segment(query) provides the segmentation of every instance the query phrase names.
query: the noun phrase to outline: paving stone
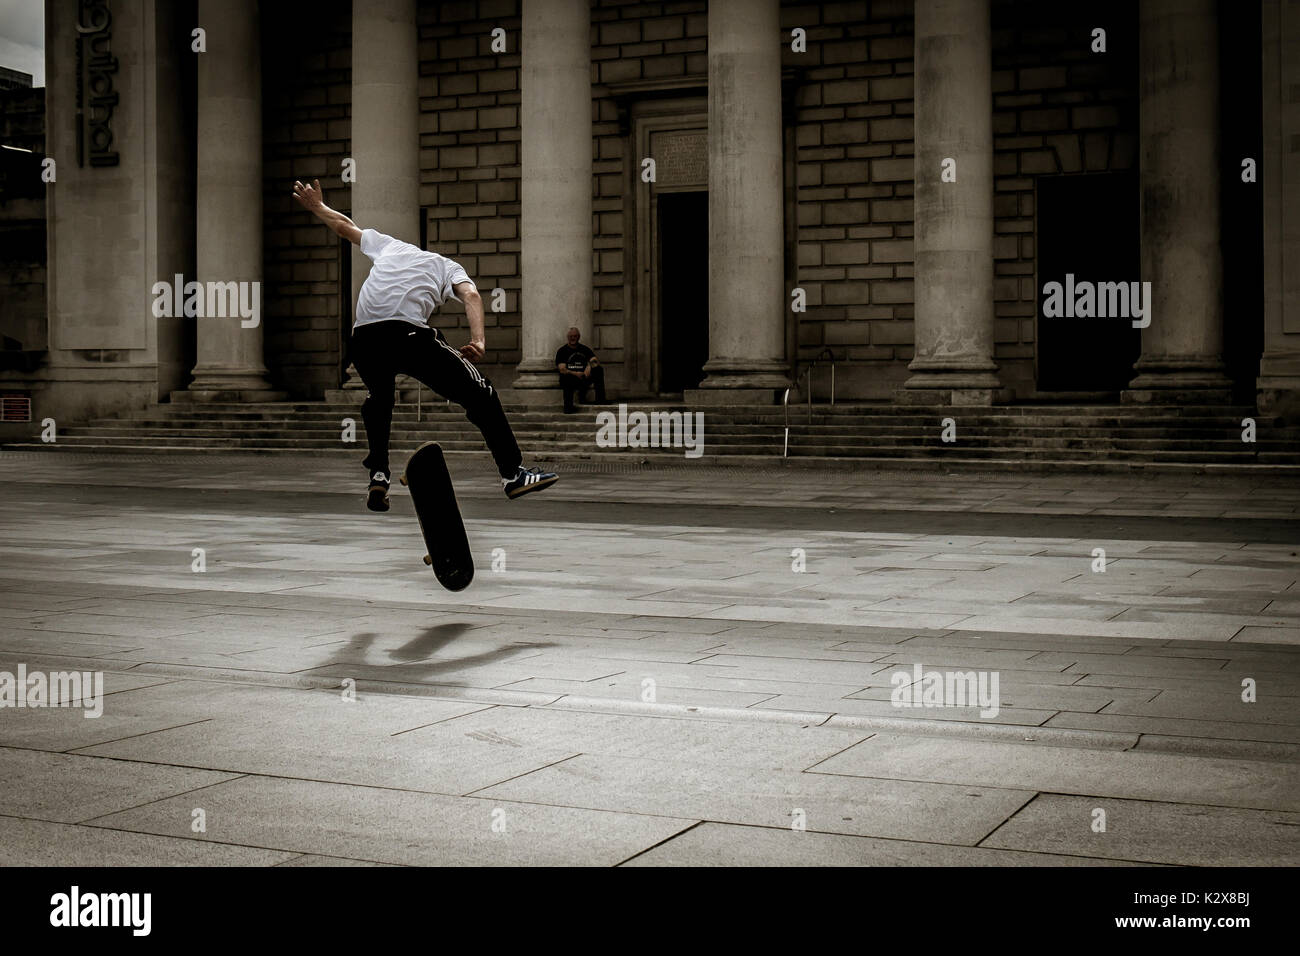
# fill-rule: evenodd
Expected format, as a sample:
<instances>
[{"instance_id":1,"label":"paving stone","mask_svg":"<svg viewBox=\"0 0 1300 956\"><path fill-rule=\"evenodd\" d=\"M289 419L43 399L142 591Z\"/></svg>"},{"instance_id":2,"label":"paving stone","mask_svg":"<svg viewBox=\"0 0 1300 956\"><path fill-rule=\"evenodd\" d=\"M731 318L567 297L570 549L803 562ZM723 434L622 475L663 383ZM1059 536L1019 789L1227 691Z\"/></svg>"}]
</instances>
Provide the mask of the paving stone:
<instances>
[{"instance_id":1,"label":"paving stone","mask_svg":"<svg viewBox=\"0 0 1300 956\"><path fill-rule=\"evenodd\" d=\"M492 708L409 732L410 744L437 751L452 746L463 736L514 749L621 756L634 759L712 762L722 766L800 770L865 738L861 732L781 724L706 720L658 719L620 714L565 712L562 700L555 708Z\"/></svg>"},{"instance_id":2,"label":"paving stone","mask_svg":"<svg viewBox=\"0 0 1300 956\"><path fill-rule=\"evenodd\" d=\"M458 490L482 573L467 592L443 593L418 560L418 532L404 491L382 520L358 506L355 462L316 456L280 459L271 471L258 456L118 456L1 454L0 657L48 668L104 670L112 693L98 722L67 711L0 712L0 744L131 753L141 786L108 774L121 810L181 791L155 787L155 773L247 773L343 782L336 792L406 787L409 797L458 802L470 788L526 785L597 800L592 780L551 781L562 766L601 766L605 791L634 811L602 826L654 829L590 860L619 863L702 819L723 819L753 837L739 848L761 863L768 833L824 843L816 863L853 844L869 859L972 863L1020 860L1012 851L970 847L1039 789L1075 787L1087 799L1165 801L1168 806L1282 805L1295 790L1300 564L1291 554L1300 498L1293 481L1215 476L948 474L920 469L848 473L770 468L672 467L566 463L561 483L523 505L503 501L487 455L455 462ZM420 844L432 815L403 808L392 830L364 817L341 824L338 846L277 819L267 795L248 840L278 849L285 865L375 863L364 838L379 832L385 863L483 856L471 841ZM997 670L1000 717L891 708L890 673L918 662L932 669ZM790 789L818 802L809 816L865 828L850 835L789 832ZM277 791L281 817L325 805L340 817L357 801ZM908 748L883 762L861 756L882 740L923 741L929 756ZM494 850L498 863L567 858L553 837L546 851ZM165 817L179 843L190 841L187 793ZM53 790L78 772L70 763L37 779ZM709 823L661 846L664 854L718 828ZM507 549L508 572L486 572L492 547ZM190 572L190 547L208 548L208 572ZM1240 704L1240 681L1256 678L1261 702ZM1107 548L1108 574L1090 573L1092 547ZM982 811L1012 786L1020 796L998 814ZM790 548L806 548L808 572L791 574ZM77 783L65 789L72 806L94 801ZM354 678L359 701L343 704L340 684ZM572 535L539 536L566 515ZM837 765L870 770L865 778L823 771ZM654 813L684 813L666 834ZM644 678L656 681L656 703L640 700ZM1023 862L1059 859L1038 851Z\"/></svg>"},{"instance_id":3,"label":"paving stone","mask_svg":"<svg viewBox=\"0 0 1300 956\"><path fill-rule=\"evenodd\" d=\"M149 733L83 749L79 753L154 762L204 766L239 773L275 774L338 782L448 793L466 792L569 756L573 752L502 747L462 735L450 736L437 751L424 746L408 732L482 708L482 704L361 694L349 704L335 694L259 689L245 699L243 710L170 730Z\"/></svg>"},{"instance_id":4,"label":"paving stone","mask_svg":"<svg viewBox=\"0 0 1300 956\"><path fill-rule=\"evenodd\" d=\"M0 747L0 776L9 781L22 780L22 787L11 786L0 789L0 815L67 823L83 822L103 814L233 779L236 775L182 767L160 766L81 756Z\"/></svg>"},{"instance_id":5,"label":"paving stone","mask_svg":"<svg viewBox=\"0 0 1300 956\"><path fill-rule=\"evenodd\" d=\"M1226 659L1198 658L1183 658L1155 659L1126 654L1073 654L1069 652L1043 652L1033 658L1031 662L1044 666L1058 666L1065 672L1107 675L1133 675L1154 674L1164 676L1203 675L1212 676L1224 670Z\"/></svg>"},{"instance_id":6,"label":"paving stone","mask_svg":"<svg viewBox=\"0 0 1300 956\"><path fill-rule=\"evenodd\" d=\"M246 777L221 787L212 787L197 795L159 801L96 820L96 825L137 832L176 835L189 832L191 807L198 799L206 814L208 840L261 846L279 850L368 861L426 866L455 865L614 865L690 826L695 821L516 803L504 800L462 797L268 777ZM494 820L505 829L494 833Z\"/></svg>"},{"instance_id":7,"label":"paving stone","mask_svg":"<svg viewBox=\"0 0 1300 956\"><path fill-rule=\"evenodd\" d=\"M275 865L279 867L384 867L397 866L400 864L389 864L363 860L359 860L310 854L300 854L292 857L286 861Z\"/></svg>"},{"instance_id":8,"label":"paving stone","mask_svg":"<svg viewBox=\"0 0 1300 956\"><path fill-rule=\"evenodd\" d=\"M898 840L705 822L688 830L622 864L628 867L668 866L834 866L961 866L1090 866L1135 865L1108 860L1030 852L1021 852Z\"/></svg>"},{"instance_id":9,"label":"paving stone","mask_svg":"<svg viewBox=\"0 0 1300 956\"><path fill-rule=\"evenodd\" d=\"M616 700L639 701L645 692L644 677L622 675L618 677L591 681L571 681L531 678L502 685L501 689L509 689L588 697L605 697ZM749 692L673 686L655 681L655 699L664 703L738 708L754 705L774 697L772 693ZM648 671L645 677L653 677Z\"/></svg>"},{"instance_id":10,"label":"paving stone","mask_svg":"<svg viewBox=\"0 0 1300 956\"><path fill-rule=\"evenodd\" d=\"M1160 717L1218 721L1226 723L1265 724L1300 726L1300 701L1295 698L1272 696L1266 682L1257 700L1249 704L1241 700L1242 690L1240 686L1226 688L1226 692L1204 693L1192 693L1176 690L1165 690L1149 701L1117 700L1103 709L1103 713L1145 717Z\"/></svg>"},{"instance_id":11,"label":"paving stone","mask_svg":"<svg viewBox=\"0 0 1300 956\"><path fill-rule=\"evenodd\" d=\"M1285 627L1245 625L1238 630L1232 637L1232 644L1246 643L1300 645L1300 627Z\"/></svg>"},{"instance_id":12,"label":"paving stone","mask_svg":"<svg viewBox=\"0 0 1300 956\"><path fill-rule=\"evenodd\" d=\"M1282 762L1294 764L1300 763L1300 744L1224 738L1164 735L1152 734L1142 734L1132 749L1136 750L1195 756Z\"/></svg>"},{"instance_id":13,"label":"paving stone","mask_svg":"<svg viewBox=\"0 0 1300 956\"><path fill-rule=\"evenodd\" d=\"M1240 698L1242 677L1247 676L1248 667L1202 677L1183 677L1160 674L1131 675L1101 674L1085 674L1075 682L1075 686L1092 686L1116 688L1137 688L1150 689L1153 694L1165 690L1180 690L1211 695L1225 695ZM1283 677L1270 680L1272 695L1291 698L1300 697L1300 681L1293 677Z\"/></svg>"},{"instance_id":14,"label":"paving stone","mask_svg":"<svg viewBox=\"0 0 1300 956\"><path fill-rule=\"evenodd\" d=\"M809 769L817 773L852 775L857 777L920 780L977 786L1005 786L1040 791L1291 811L1300 809L1300 767L1259 761L1197 758L1160 754L1093 751L1035 744L943 739L878 734Z\"/></svg>"},{"instance_id":15,"label":"paving stone","mask_svg":"<svg viewBox=\"0 0 1300 956\"><path fill-rule=\"evenodd\" d=\"M789 827L795 808L804 810L808 830L972 845L1031 797L1028 791L940 785L900 780L867 780L774 770L758 773L748 768L584 754L479 792L480 797L709 820L766 827Z\"/></svg>"},{"instance_id":16,"label":"paving stone","mask_svg":"<svg viewBox=\"0 0 1300 956\"><path fill-rule=\"evenodd\" d=\"M1295 866L1300 863L1300 814L1114 799L1101 799L1042 793L980 844L984 847L1097 857L1173 865L1212 866ZM1095 808L1105 810L1105 833L1092 832Z\"/></svg>"},{"instance_id":17,"label":"paving stone","mask_svg":"<svg viewBox=\"0 0 1300 956\"><path fill-rule=\"evenodd\" d=\"M230 845L177 837L165 837L102 829L92 825L82 826L0 816L0 867L47 867L52 859L67 867L182 866L263 866L286 865L295 858L293 854L254 847Z\"/></svg>"},{"instance_id":18,"label":"paving stone","mask_svg":"<svg viewBox=\"0 0 1300 956\"><path fill-rule=\"evenodd\" d=\"M1181 718L1141 717L1108 713L1059 713L1047 720L1045 726L1077 729L1207 738L1237 741L1268 741L1300 744L1300 726L1293 724L1274 725L1259 723L1231 722Z\"/></svg>"},{"instance_id":19,"label":"paving stone","mask_svg":"<svg viewBox=\"0 0 1300 956\"><path fill-rule=\"evenodd\" d=\"M1040 726L1057 712L1053 710L1036 710L999 706L997 714L987 717L982 716L983 709L977 706L909 707L897 706L888 699L876 700L859 697L844 699L808 696L780 695L752 705L751 709L772 709L805 712L821 712L902 718L914 720L967 721L1030 726Z\"/></svg>"}]
</instances>

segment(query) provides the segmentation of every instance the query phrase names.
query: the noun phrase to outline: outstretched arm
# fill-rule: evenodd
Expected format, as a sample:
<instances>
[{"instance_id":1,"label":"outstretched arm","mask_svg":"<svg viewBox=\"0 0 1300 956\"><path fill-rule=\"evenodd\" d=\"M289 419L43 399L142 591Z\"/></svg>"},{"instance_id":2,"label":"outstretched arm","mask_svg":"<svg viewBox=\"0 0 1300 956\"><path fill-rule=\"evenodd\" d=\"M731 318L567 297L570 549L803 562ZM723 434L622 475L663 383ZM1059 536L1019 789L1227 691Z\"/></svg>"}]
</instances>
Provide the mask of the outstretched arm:
<instances>
[{"instance_id":1,"label":"outstretched arm","mask_svg":"<svg viewBox=\"0 0 1300 956\"><path fill-rule=\"evenodd\" d=\"M470 282L459 282L453 287L457 296L464 304L470 327L470 343L461 347L460 351L470 362L477 362L485 357L484 315L480 295Z\"/></svg>"},{"instance_id":2,"label":"outstretched arm","mask_svg":"<svg viewBox=\"0 0 1300 956\"><path fill-rule=\"evenodd\" d=\"M294 197L303 207L323 221L331 230L354 244L360 244L362 230L347 216L326 206L323 201L323 195L318 179L310 187L296 180L294 186Z\"/></svg>"}]
</instances>

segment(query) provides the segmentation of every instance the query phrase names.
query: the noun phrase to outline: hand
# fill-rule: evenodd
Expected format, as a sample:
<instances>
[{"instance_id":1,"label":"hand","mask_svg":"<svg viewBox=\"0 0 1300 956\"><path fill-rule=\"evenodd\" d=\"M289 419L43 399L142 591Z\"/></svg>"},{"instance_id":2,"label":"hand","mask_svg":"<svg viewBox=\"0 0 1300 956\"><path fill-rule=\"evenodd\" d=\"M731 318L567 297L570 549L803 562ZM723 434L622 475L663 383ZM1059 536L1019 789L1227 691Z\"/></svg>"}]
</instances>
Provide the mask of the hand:
<instances>
[{"instance_id":1,"label":"hand","mask_svg":"<svg viewBox=\"0 0 1300 956\"><path fill-rule=\"evenodd\" d=\"M307 210L314 213L323 207L323 193L318 180L314 180L312 186L305 185L299 181L295 181L293 190L294 198Z\"/></svg>"},{"instance_id":2,"label":"hand","mask_svg":"<svg viewBox=\"0 0 1300 956\"><path fill-rule=\"evenodd\" d=\"M460 353L471 362L476 363L484 358L485 354L485 341L481 339L472 340L466 345L460 348Z\"/></svg>"}]
</instances>

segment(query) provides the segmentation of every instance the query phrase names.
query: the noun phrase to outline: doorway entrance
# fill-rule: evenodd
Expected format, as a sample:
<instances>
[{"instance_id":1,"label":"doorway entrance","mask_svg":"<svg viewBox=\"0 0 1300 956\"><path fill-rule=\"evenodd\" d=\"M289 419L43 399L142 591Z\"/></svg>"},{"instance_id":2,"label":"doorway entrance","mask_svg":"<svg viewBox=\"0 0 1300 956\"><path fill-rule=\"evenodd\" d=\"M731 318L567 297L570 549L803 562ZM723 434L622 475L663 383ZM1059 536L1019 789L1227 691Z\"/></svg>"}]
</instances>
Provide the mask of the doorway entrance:
<instances>
[{"instance_id":1,"label":"doorway entrance","mask_svg":"<svg viewBox=\"0 0 1300 956\"><path fill-rule=\"evenodd\" d=\"M657 194L658 267L657 272L659 313L658 334L658 392L677 393L698 386L704 376L703 368L709 357L708 279L708 193L702 191Z\"/></svg>"},{"instance_id":2,"label":"doorway entrance","mask_svg":"<svg viewBox=\"0 0 1300 956\"><path fill-rule=\"evenodd\" d=\"M1037 382L1039 391L1120 392L1134 376L1133 365L1140 356L1141 332L1127 318L1044 316L1045 284L1055 282L1064 285L1071 274L1075 283L1127 283L1140 280L1140 238L1138 178L1134 172L1040 177L1037 184Z\"/></svg>"}]
</instances>

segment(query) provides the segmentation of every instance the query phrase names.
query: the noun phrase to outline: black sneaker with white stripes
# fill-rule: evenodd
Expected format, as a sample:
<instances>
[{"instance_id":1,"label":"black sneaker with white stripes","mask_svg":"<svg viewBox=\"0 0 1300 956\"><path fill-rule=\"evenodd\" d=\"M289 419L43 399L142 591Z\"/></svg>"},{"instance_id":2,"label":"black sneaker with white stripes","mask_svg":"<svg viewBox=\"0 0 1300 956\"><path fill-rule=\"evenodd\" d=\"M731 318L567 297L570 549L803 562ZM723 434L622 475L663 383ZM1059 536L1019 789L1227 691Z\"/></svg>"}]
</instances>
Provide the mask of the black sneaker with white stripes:
<instances>
[{"instance_id":1,"label":"black sneaker with white stripes","mask_svg":"<svg viewBox=\"0 0 1300 956\"><path fill-rule=\"evenodd\" d=\"M515 478L501 478L506 497L513 499L532 492L541 490L555 483L559 476L554 473L546 473L537 468L527 469L520 466Z\"/></svg>"},{"instance_id":2,"label":"black sneaker with white stripes","mask_svg":"<svg viewBox=\"0 0 1300 956\"><path fill-rule=\"evenodd\" d=\"M366 503L369 510L380 512L387 512L390 506L388 496L390 484L390 477L387 472L377 470L372 472L369 481L368 495Z\"/></svg>"}]
</instances>

